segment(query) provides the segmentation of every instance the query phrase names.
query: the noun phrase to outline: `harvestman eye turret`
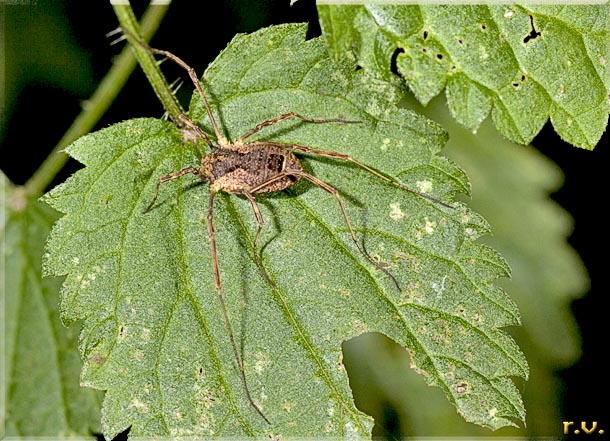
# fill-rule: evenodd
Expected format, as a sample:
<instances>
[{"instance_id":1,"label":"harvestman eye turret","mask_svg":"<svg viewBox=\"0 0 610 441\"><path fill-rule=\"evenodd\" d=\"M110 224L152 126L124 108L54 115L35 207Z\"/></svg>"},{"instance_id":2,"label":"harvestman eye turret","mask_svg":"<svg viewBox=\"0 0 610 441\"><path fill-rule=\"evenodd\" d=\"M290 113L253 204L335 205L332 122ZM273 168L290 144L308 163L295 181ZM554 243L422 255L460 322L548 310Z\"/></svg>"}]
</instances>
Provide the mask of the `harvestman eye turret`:
<instances>
[{"instance_id":1,"label":"harvestman eye turret","mask_svg":"<svg viewBox=\"0 0 610 441\"><path fill-rule=\"evenodd\" d=\"M288 119L299 119L307 123L357 124L361 121L351 121L340 118L316 119L293 112L289 112L260 123L233 141L229 141L220 132L201 84L194 69L177 56L167 51L151 48L143 42L139 43L151 52L166 57L186 69L204 105L218 145L214 143L198 125L183 114L179 115L179 124L183 124L207 145L211 151L207 156L200 150L202 158L198 167L187 167L175 172L162 176L157 180L153 199L144 211L146 213L152 209L157 200L160 184L191 173L210 185L207 224L212 256L212 263L215 285L225 323L245 394L251 405L265 421L270 422L251 397L247 383L243 364L237 348L222 292L213 216L213 203L216 192L243 195L251 204L258 226L253 243L255 260L267 279L272 282L262 266L257 249L258 240L264 224L263 218L254 195L280 191L292 186L302 178L329 193L335 198L353 242L364 258L390 278L400 291L400 287L394 275L369 255L357 239L340 194L335 188L304 170L295 153L336 159L356 165L389 184L449 208L453 207L429 195L409 188L384 175L367 165L345 154L308 147L303 145L264 141L246 141L253 135L270 126Z\"/></svg>"}]
</instances>

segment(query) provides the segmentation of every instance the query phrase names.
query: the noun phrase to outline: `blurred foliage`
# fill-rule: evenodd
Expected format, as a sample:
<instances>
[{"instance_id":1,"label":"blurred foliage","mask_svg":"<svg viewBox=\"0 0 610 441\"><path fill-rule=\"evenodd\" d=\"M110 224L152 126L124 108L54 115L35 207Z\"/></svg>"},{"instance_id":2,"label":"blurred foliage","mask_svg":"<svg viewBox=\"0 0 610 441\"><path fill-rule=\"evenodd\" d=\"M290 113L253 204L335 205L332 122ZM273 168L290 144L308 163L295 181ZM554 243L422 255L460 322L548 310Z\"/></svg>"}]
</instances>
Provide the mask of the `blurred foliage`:
<instances>
[{"instance_id":1,"label":"blurred foliage","mask_svg":"<svg viewBox=\"0 0 610 441\"><path fill-rule=\"evenodd\" d=\"M4 70L4 87L0 89L0 143L3 139L7 122L20 96L26 87L40 85L49 88L57 88L66 94L83 95L90 91L92 76L91 57L77 41L66 21L65 2L48 0L39 0L30 4L6 5L0 3L0 18L3 22L0 28L0 38L4 43L4 52L0 57Z\"/></svg>"},{"instance_id":2,"label":"blurred foliage","mask_svg":"<svg viewBox=\"0 0 610 441\"><path fill-rule=\"evenodd\" d=\"M3 385L6 389L6 410L1 414L7 421L0 421L0 426L4 428L6 436L53 436L86 435L100 429L100 416L101 394L91 389L80 387L79 380L82 364L77 349L80 327L64 328L59 317L59 291L62 281L58 278L42 278L41 272L43 249L51 227L58 217L58 213L46 205L24 195L20 189L7 184L5 176L0 173L0 199L3 222L0 232L0 251L4 259L2 294L4 335L2 353L6 358L2 366Z\"/></svg>"}]
</instances>

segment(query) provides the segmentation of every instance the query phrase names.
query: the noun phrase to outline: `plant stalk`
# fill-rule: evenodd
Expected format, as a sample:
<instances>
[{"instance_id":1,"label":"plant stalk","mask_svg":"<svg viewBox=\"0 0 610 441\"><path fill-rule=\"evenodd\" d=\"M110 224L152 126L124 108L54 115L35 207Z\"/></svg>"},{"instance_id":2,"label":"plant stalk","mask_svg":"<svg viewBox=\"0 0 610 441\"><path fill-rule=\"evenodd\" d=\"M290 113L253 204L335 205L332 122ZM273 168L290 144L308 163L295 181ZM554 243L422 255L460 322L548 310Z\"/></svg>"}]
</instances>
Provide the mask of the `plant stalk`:
<instances>
[{"instance_id":1,"label":"plant stalk","mask_svg":"<svg viewBox=\"0 0 610 441\"><path fill-rule=\"evenodd\" d=\"M186 112L181 106L162 72L152 52L142 45L143 37L137 21L129 2L125 3L117 4L113 3L113 8L125 35L135 53L137 60L159 99L172 120L179 126L183 125L182 121L179 119L179 115Z\"/></svg>"},{"instance_id":2,"label":"plant stalk","mask_svg":"<svg viewBox=\"0 0 610 441\"><path fill-rule=\"evenodd\" d=\"M137 64L136 60L130 48L125 47L92 96L85 103L81 112L45 160L24 186L27 194L35 196L40 196L69 159L67 154L62 151L74 141L91 130L111 105L133 71ZM169 2L165 4L151 4L143 15L140 35L147 42L157 30L169 6Z\"/></svg>"}]
</instances>

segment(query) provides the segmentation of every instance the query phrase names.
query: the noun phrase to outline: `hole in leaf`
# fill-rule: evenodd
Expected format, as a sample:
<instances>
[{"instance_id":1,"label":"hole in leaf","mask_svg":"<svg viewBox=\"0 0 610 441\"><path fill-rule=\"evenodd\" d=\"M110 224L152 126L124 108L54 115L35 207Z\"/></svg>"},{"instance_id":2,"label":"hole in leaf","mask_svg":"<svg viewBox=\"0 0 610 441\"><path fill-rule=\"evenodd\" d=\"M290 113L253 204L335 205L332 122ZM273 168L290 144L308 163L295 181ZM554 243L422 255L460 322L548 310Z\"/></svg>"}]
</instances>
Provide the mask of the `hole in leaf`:
<instances>
[{"instance_id":1,"label":"hole in leaf","mask_svg":"<svg viewBox=\"0 0 610 441\"><path fill-rule=\"evenodd\" d=\"M397 59L399 54L404 53L405 53L405 49L401 47L398 47L394 52L392 55L390 64L390 68L392 73L401 77L402 77L401 73L398 71L397 64Z\"/></svg>"},{"instance_id":2,"label":"hole in leaf","mask_svg":"<svg viewBox=\"0 0 610 441\"><path fill-rule=\"evenodd\" d=\"M441 60L443 59L443 55L439 53L439 54L436 55L437 59Z\"/></svg>"},{"instance_id":3,"label":"hole in leaf","mask_svg":"<svg viewBox=\"0 0 610 441\"><path fill-rule=\"evenodd\" d=\"M424 30L423 35L423 39L425 40L427 39L429 34L427 30Z\"/></svg>"},{"instance_id":4,"label":"hole in leaf","mask_svg":"<svg viewBox=\"0 0 610 441\"><path fill-rule=\"evenodd\" d=\"M531 26L531 30L529 34L525 37L523 41L524 43L528 43L529 41L534 39L541 35L541 33L536 30L534 24L532 15L529 15L530 22Z\"/></svg>"}]
</instances>

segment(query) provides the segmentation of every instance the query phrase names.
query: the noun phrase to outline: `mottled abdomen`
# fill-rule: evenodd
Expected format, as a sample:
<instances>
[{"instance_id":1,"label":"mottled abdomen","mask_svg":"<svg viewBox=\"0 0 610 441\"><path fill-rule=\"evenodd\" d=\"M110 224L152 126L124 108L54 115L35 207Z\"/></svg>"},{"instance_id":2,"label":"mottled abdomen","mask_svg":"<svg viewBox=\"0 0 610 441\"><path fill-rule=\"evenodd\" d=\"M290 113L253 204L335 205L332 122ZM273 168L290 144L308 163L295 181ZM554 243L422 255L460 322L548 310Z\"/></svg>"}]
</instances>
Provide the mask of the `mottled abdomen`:
<instances>
[{"instance_id":1,"label":"mottled abdomen","mask_svg":"<svg viewBox=\"0 0 610 441\"><path fill-rule=\"evenodd\" d=\"M275 146L261 145L260 147L244 152L226 149L217 149L203 159L201 171L207 178L213 191L223 191L227 193L263 193L279 191L289 187L299 180L300 176L290 175L291 172L300 173L302 169L298 158L290 152Z\"/></svg>"}]
</instances>

